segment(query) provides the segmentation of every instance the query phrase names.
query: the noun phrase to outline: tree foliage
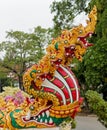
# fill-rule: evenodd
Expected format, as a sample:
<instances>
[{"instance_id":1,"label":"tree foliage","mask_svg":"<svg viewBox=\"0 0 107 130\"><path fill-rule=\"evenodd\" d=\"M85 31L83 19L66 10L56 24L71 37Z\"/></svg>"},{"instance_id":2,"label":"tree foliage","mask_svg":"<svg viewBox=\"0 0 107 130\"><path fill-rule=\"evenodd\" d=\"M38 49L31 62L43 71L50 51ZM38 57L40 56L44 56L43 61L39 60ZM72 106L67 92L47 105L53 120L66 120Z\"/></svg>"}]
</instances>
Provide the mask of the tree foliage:
<instances>
[{"instance_id":1,"label":"tree foliage","mask_svg":"<svg viewBox=\"0 0 107 130\"><path fill-rule=\"evenodd\" d=\"M77 71L78 77L78 78L82 80L82 78L84 79L84 83L87 87L87 91L89 89L95 90L104 94L104 99L106 99L107 101L107 94L104 93L107 93L107 23L106 25L107 21L107 1L101 0L91 0L90 5L89 3L88 9L90 9L91 10L95 4L97 7L98 17L97 26L96 24L95 34L91 39L91 40L94 44L93 46L88 49L83 59L82 63L80 63Z\"/></svg>"},{"instance_id":2,"label":"tree foliage","mask_svg":"<svg viewBox=\"0 0 107 130\"><path fill-rule=\"evenodd\" d=\"M103 39L98 40L98 41L93 47L89 49L84 57L84 61L85 71L84 73L86 81L88 85L88 86L93 85L93 87L98 86L101 84L104 84L105 80L105 78L107 75L107 57L106 59L107 55L107 39L101 38Z\"/></svg>"},{"instance_id":3,"label":"tree foliage","mask_svg":"<svg viewBox=\"0 0 107 130\"><path fill-rule=\"evenodd\" d=\"M96 86L100 85L101 84L105 85L105 79L107 76L107 57L106 59L107 55L107 23L106 25L107 21L107 1L101 0L95 0L97 1L92 0L90 3L90 5L91 9L94 4L97 6L98 14L98 20L95 32L96 32L96 36L94 36L92 40L94 41L95 45L91 48L90 49L87 53L85 57L85 60L84 65L87 66L85 74L85 77L87 77L88 84L92 84Z\"/></svg>"},{"instance_id":4,"label":"tree foliage","mask_svg":"<svg viewBox=\"0 0 107 130\"><path fill-rule=\"evenodd\" d=\"M57 1L59 2L55 1L53 2L50 7L51 7L51 13L55 14L54 15L53 19L54 25L54 34L56 34L56 36L61 33L59 32L64 29L71 29L73 20L75 17L83 11L85 10L86 5L89 0L60 0L62 1Z\"/></svg>"},{"instance_id":5,"label":"tree foliage","mask_svg":"<svg viewBox=\"0 0 107 130\"><path fill-rule=\"evenodd\" d=\"M5 55L3 60L1 60L1 64L0 65L4 68L5 68L10 72L14 74L14 77L17 77L17 80L18 78L20 89L22 85L22 75L24 71L25 71L28 66L34 63L38 62L39 59L43 56L45 52L44 53L44 48L46 44L47 41L45 40L47 36L47 30L39 26L37 27L36 27L32 33L26 33L22 31L11 31L7 32L7 37L6 37L8 40L1 43L0 44L1 50L3 50L5 51Z\"/></svg>"}]
</instances>

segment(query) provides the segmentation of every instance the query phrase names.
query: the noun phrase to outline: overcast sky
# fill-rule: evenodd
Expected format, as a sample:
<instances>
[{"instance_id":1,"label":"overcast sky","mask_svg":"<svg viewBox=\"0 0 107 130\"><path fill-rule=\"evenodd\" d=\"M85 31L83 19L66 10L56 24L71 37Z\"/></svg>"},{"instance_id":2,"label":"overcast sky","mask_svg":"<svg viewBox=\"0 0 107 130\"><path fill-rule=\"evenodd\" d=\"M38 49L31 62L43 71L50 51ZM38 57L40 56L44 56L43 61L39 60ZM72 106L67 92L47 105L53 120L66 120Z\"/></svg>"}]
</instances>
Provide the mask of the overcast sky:
<instances>
[{"instance_id":1,"label":"overcast sky","mask_svg":"<svg viewBox=\"0 0 107 130\"><path fill-rule=\"evenodd\" d=\"M5 34L6 36L5 32L11 30L11 29L13 30L28 31L39 25L46 28L52 26L52 15L50 11L50 4L55 0L0 0L0 42L3 38L4 40Z\"/></svg>"},{"instance_id":2,"label":"overcast sky","mask_svg":"<svg viewBox=\"0 0 107 130\"><path fill-rule=\"evenodd\" d=\"M3 41L5 39L6 33L4 32L12 30L16 31L16 30L28 32L34 28L35 27L39 25L45 28L52 27L53 24L52 19L53 18L51 13L50 11L50 7L51 3L55 0L0 0L0 41ZM79 20L80 23L83 18L84 17L82 17L80 17ZM55 1L59 1L61 0L57 0Z\"/></svg>"}]
</instances>

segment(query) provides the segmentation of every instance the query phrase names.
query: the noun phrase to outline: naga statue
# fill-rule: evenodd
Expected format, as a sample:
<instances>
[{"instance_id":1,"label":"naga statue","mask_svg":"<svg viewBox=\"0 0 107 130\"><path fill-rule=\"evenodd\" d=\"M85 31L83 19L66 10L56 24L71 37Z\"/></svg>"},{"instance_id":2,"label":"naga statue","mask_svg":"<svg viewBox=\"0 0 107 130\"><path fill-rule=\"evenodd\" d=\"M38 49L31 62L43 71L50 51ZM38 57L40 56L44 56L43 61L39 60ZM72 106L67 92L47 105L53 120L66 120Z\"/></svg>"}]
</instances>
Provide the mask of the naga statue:
<instances>
[{"instance_id":1,"label":"naga statue","mask_svg":"<svg viewBox=\"0 0 107 130\"><path fill-rule=\"evenodd\" d=\"M79 111L80 113L81 107L82 99L80 96L80 87L78 82L75 76L70 67L73 58L76 58L81 61L84 54L89 46L93 45L86 40L86 39L94 33L95 27L97 20L97 10L95 5L89 14L88 13L88 18L90 18L86 21L87 25L85 27L81 24L78 26L74 27L70 30L64 30L62 31L60 36L52 40L51 44L48 45L46 49L46 53L44 57L36 64L33 65L26 70L23 76L23 84L25 92L32 96L32 98L31 99L27 98L24 102L18 105L14 105L14 103L9 102L6 106L5 101L4 101L6 112L5 110L0 108L0 127L4 128L8 128L10 130L14 130L28 128L39 128L54 127L59 126L59 124L69 117L74 118Z\"/></svg>"}]
</instances>

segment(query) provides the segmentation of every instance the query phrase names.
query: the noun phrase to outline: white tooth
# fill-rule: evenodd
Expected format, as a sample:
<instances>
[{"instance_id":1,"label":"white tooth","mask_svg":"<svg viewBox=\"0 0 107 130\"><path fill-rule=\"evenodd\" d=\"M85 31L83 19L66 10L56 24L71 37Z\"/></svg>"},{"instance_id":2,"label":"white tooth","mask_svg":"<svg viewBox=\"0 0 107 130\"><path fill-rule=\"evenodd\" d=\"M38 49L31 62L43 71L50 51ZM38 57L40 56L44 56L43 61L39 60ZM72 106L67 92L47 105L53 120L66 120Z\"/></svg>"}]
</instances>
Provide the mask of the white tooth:
<instances>
[{"instance_id":1,"label":"white tooth","mask_svg":"<svg viewBox=\"0 0 107 130\"><path fill-rule=\"evenodd\" d=\"M33 117L34 120L36 120L36 117Z\"/></svg>"},{"instance_id":2,"label":"white tooth","mask_svg":"<svg viewBox=\"0 0 107 130\"><path fill-rule=\"evenodd\" d=\"M42 114L43 118L45 114L44 115L44 111Z\"/></svg>"},{"instance_id":3,"label":"white tooth","mask_svg":"<svg viewBox=\"0 0 107 130\"><path fill-rule=\"evenodd\" d=\"M84 44L87 46L88 44L89 43Z\"/></svg>"},{"instance_id":4,"label":"white tooth","mask_svg":"<svg viewBox=\"0 0 107 130\"><path fill-rule=\"evenodd\" d=\"M57 67L60 65L56 64L56 68Z\"/></svg>"},{"instance_id":5,"label":"white tooth","mask_svg":"<svg viewBox=\"0 0 107 130\"><path fill-rule=\"evenodd\" d=\"M42 124L42 119L40 121Z\"/></svg>"},{"instance_id":6,"label":"white tooth","mask_svg":"<svg viewBox=\"0 0 107 130\"><path fill-rule=\"evenodd\" d=\"M47 119L45 119L45 123L47 123Z\"/></svg>"},{"instance_id":7,"label":"white tooth","mask_svg":"<svg viewBox=\"0 0 107 130\"><path fill-rule=\"evenodd\" d=\"M66 53L67 57L69 54L70 53Z\"/></svg>"},{"instance_id":8,"label":"white tooth","mask_svg":"<svg viewBox=\"0 0 107 130\"><path fill-rule=\"evenodd\" d=\"M50 124L53 123L52 119L50 118L49 122Z\"/></svg>"},{"instance_id":9,"label":"white tooth","mask_svg":"<svg viewBox=\"0 0 107 130\"><path fill-rule=\"evenodd\" d=\"M77 41L80 41L80 38L78 38Z\"/></svg>"},{"instance_id":10,"label":"white tooth","mask_svg":"<svg viewBox=\"0 0 107 130\"><path fill-rule=\"evenodd\" d=\"M72 49L74 49L73 45L71 48Z\"/></svg>"},{"instance_id":11,"label":"white tooth","mask_svg":"<svg viewBox=\"0 0 107 130\"><path fill-rule=\"evenodd\" d=\"M89 37L92 37L92 34L89 34Z\"/></svg>"},{"instance_id":12,"label":"white tooth","mask_svg":"<svg viewBox=\"0 0 107 130\"><path fill-rule=\"evenodd\" d=\"M42 81L46 80L44 79L46 78L42 78Z\"/></svg>"},{"instance_id":13,"label":"white tooth","mask_svg":"<svg viewBox=\"0 0 107 130\"><path fill-rule=\"evenodd\" d=\"M29 110L26 116L26 119L29 120L30 118L30 116L31 114Z\"/></svg>"},{"instance_id":14,"label":"white tooth","mask_svg":"<svg viewBox=\"0 0 107 130\"><path fill-rule=\"evenodd\" d=\"M38 79L40 77L38 76L35 78Z\"/></svg>"},{"instance_id":15,"label":"white tooth","mask_svg":"<svg viewBox=\"0 0 107 130\"><path fill-rule=\"evenodd\" d=\"M37 117L40 118L40 115Z\"/></svg>"},{"instance_id":16,"label":"white tooth","mask_svg":"<svg viewBox=\"0 0 107 130\"><path fill-rule=\"evenodd\" d=\"M49 111L46 111L46 114L48 118L49 116Z\"/></svg>"}]
</instances>

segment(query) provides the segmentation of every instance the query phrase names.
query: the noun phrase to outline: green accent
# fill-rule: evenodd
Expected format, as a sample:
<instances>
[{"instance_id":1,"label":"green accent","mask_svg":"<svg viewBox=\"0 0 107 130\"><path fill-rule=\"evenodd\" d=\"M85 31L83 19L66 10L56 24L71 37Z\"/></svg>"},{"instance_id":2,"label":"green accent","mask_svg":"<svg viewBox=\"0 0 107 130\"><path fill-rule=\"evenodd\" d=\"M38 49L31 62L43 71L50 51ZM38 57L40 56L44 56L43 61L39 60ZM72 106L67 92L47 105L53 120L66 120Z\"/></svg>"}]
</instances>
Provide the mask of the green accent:
<instances>
[{"instance_id":1,"label":"green accent","mask_svg":"<svg viewBox=\"0 0 107 130\"><path fill-rule=\"evenodd\" d=\"M16 109L16 110L11 112L10 114L12 126L16 128L36 128L36 126L34 126L26 127L26 123L25 122L25 127L20 126L20 124L17 124L17 122L15 118L14 117L14 113L17 112L15 113L22 111L21 109ZM21 120L21 119L20 118L20 120Z\"/></svg>"},{"instance_id":2,"label":"green accent","mask_svg":"<svg viewBox=\"0 0 107 130\"><path fill-rule=\"evenodd\" d=\"M0 109L0 114L1 112L2 116L0 119L0 123L1 125L4 124L4 120L3 122L2 120L4 116L4 114Z\"/></svg>"},{"instance_id":3,"label":"green accent","mask_svg":"<svg viewBox=\"0 0 107 130\"><path fill-rule=\"evenodd\" d=\"M30 85L30 88L28 89L30 89L34 88Z\"/></svg>"},{"instance_id":4,"label":"green accent","mask_svg":"<svg viewBox=\"0 0 107 130\"><path fill-rule=\"evenodd\" d=\"M38 71L36 70L32 70L30 73L30 75L33 79L32 74L32 73L36 73Z\"/></svg>"},{"instance_id":5,"label":"green accent","mask_svg":"<svg viewBox=\"0 0 107 130\"><path fill-rule=\"evenodd\" d=\"M67 119L68 118L61 118L51 117L53 121L56 125L57 126L59 126L63 121Z\"/></svg>"},{"instance_id":6,"label":"green accent","mask_svg":"<svg viewBox=\"0 0 107 130\"><path fill-rule=\"evenodd\" d=\"M55 47L56 50L58 50L58 42L56 42Z\"/></svg>"},{"instance_id":7,"label":"green accent","mask_svg":"<svg viewBox=\"0 0 107 130\"><path fill-rule=\"evenodd\" d=\"M46 122L45 121L46 118L48 123L51 117L49 116L48 118L45 112L43 117L41 114L40 119L39 117L37 121L38 121L39 123L42 118L42 122Z\"/></svg>"},{"instance_id":8,"label":"green accent","mask_svg":"<svg viewBox=\"0 0 107 130\"><path fill-rule=\"evenodd\" d=\"M12 126L14 126L16 128L24 128L18 124L17 123L15 120L14 116L14 112L17 112L15 113L22 111L20 109L16 109L16 110L11 112L10 114Z\"/></svg>"}]
</instances>

